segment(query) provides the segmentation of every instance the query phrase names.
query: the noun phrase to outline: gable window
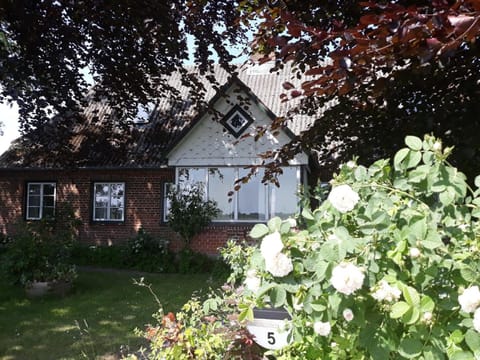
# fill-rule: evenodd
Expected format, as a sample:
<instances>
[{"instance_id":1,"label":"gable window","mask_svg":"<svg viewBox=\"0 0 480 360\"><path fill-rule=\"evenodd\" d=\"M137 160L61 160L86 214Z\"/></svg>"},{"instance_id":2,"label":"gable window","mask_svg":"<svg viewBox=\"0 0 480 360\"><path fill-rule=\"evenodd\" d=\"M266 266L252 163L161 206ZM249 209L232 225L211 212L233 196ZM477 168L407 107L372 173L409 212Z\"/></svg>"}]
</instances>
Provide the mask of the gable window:
<instances>
[{"instance_id":1,"label":"gable window","mask_svg":"<svg viewBox=\"0 0 480 360\"><path fill-rule=\"evenodd\" d=\"M248 127L253 121L253 120L247 112L237 105L232 108L220 122L224 126L226 130L236 138L238 138Z\"/></svg>"},{"instance_id":2,"label":"gable window","mask_svg":"<svg viewBox=\"0 0 480 360\"><path fill-rule=\"evenodd\" d=\"M113 222L124 221L125 188L125 183L121 182L94 182L93 217L93 221L111 221Z\"/></svg>"},{"instance_id":3,"label":"gable window","mask_svg":"<svg viewBox=\"0 0 480 360\"><path fill-rule=\"evenodd\" d=\"M177 168L177 183L180 189L190 186L204 186L206 199L215 201L221 212L214 221L257 222L266 220L274 216L279 216L283 218L293 215L298 211L298 201L297 194L300 183L300 166L283 167L283 174L279 176L280 188L272 184L265 184L261 183L264 173L262 169L236 192L229 198L227 194L233 189L235 180L247 175L249 170L238 167L194 168Z\"/></svg>"},{"instance_id":4,"label":"gable window","mask_svg":"<svg viewBox=\"0 0 480 360\"><path fill-rule=\"evenodd\" d=\"M27 184L26 214L26 220L38 220L46 218L53 218L55 214L56 186L56 184L51 182L32 182Z\"/></svg>"}]
</instances>

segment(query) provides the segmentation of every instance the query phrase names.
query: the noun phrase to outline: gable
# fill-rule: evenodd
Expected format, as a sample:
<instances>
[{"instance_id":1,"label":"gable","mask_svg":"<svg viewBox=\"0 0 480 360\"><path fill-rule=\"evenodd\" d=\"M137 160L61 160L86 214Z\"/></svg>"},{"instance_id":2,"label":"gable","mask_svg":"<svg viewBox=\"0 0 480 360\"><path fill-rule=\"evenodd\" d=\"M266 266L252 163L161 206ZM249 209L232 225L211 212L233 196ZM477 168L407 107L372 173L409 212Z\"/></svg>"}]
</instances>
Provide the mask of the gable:
<instances>
[{"instance_id":1,"label":"gable","mask_svg":"<svg viewBox=\"0 0 480 360\"><path fill-rule=\"evenodd\" d=\"M268 109L253 95L245 85L238 80L234 80L224 92L215 98L212 104L213 109L220 114L220 120L212 113L207 113L201 116L198 120L176 145L167 156L169 166L237 166L258 165L261 161L258 155L267 151L277 149L286 144L290 141L290 137L286 131L281 131L274 135L269 130L259 139L255 141L254 136L242 136L248 134L255 134L258 127L268 128L276 116ZM294 165L306 165L308 161L306 154L300 153L289 164ZM238 120L243 116L247 121ZM239 126L234 130L236 121ZM240 118L234 117L240 113Z\"/></svg>"}]
</instances>

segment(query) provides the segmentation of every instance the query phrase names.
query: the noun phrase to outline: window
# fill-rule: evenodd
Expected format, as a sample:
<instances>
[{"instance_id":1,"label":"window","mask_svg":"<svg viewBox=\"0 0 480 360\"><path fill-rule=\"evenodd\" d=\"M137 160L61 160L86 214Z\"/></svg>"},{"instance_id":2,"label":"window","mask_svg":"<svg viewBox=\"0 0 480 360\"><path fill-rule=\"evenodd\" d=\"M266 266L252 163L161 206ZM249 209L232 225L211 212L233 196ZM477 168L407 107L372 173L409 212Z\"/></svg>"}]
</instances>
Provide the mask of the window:
<instances>
[{"instance_id":1,"label":"window","mask_svg":"<svg viewBox=\"0 0 480 360\"><path fill-rule=\"evenodd\" d=\"M54 183L33 182L27 184L27 193L26 216L26 220L38 220L49 217L52 218L55 216L56 185L55 183Z\"/></svg>"},{"instance_id":2,"label":"window","mask_svg":"<svg viewBox=\"0 0 480 360\"><path fill-rule=\"evenodd\" d=\"M226 221L253 222L264 221L274 216L285 218L294 214L298 211L298 203L297 192L300 185L300 166L283 167L283 174L279 176L280 188L272 184L263 184L261 181L265 172L261 170L247 183L242 185L239 191L235 192L231 199L227 194L233 189L235 180L248 174L249 170L235 167L201 168L177 168L177 183L180 189L191 186L204 186L206 198L216 201L221 213L214 221Z\"/></svg>"},{"instance_id":3,"label":"window","mask_svg":"<svg viewBox=\"0 0 480 360\"><path fill-rule=\"evenodd\" d=\"M93 221L124 221L125 187L125 183L98 183L94 183L93 215Z\"/></svg>"},{"instance_id":4,"label":"window","mask_svg":"<svg viewBox=\"0 0 480 360\"><path fill-rule=\"evenodd\" d=\"M253 120L247 112L240 107L241 106L236 105L228 112L224 118L219 121L224 126L226 130L236 138L238 138L248 127L253 121Z\"/></svg>"}]
</instances>

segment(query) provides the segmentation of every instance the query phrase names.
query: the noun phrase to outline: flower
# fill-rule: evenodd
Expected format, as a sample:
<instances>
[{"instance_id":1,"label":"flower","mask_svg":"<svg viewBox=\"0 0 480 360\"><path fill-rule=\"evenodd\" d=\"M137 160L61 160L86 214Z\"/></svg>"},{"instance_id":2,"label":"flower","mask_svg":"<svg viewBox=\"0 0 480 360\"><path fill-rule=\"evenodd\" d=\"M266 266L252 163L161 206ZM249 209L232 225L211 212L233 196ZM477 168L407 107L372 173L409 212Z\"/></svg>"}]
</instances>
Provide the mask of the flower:
<instances>
[{"instance_id":1,"label":"flower","mask_svg":"<svg viewBox=\"0 0 480 360\"><path fill-rule=\"evenodd\" d=\"M333 188L329 194L328 199L334 208L343 213L353 210L353 209L359 200L359 195L348 185L341 185Z\"/></svg>"},{"instance_id":2,"label":"flower","mask_svg":"<svg viewBox=\"0 0 480 360\"><path fill-rule=\"evenodd\" d=\"M372 297L378 301L384 301L391 302L399 299L401 295L401 291L396 287L389 285L387 281L383 280L381 280L377 285L377 289L376 291L372 293Z\"/></svg>"},{"instance_id":3,"label":"flower","mask_svg":"<svg viewBox=\"0 0 480 360\"><path fill-rule=\"evenodd\" d=\"M314 323L313 328L315 333L321 336L327 336L330 334L331 330L331 326L329 322L324 322L318 321Z\"/></svg>"},{"instance_id":4,"label":"flower","mask_svg":"<svg viewBox=\"0 0 480 360\"><path fill-rule=\"evenodd\" d=\"M469 313L473 312L479 307L480 303L480 291L478 287L479 286L473 286L464 290L463 294L462 294L458 296L458 300L461 306L462 311Z\"/></svg>"},{"instance_id":5,"label":"flower","mask_svg":"<svg viewBox=\"0 0 480 360\"><path fill-rule=\"evenodd\" d=\"M287 221L292 228L295 228L297 225L297 221L293 218L288 218Z\"/></svg>"},{"instance_id":6,"label":"flower","mask_svg":"<svg viewBox=\"0 0 480 360\"><path fill-rule=\"evenodd\" d=\"M345 320L348 322L352 321L354 317L353 311L351 309L347 308L345 308L342 314Z\"/></svg>"},{"instance_id":7,"label":"flower","mask_svg":"<svg viewBox=\"0 0 480 360\"><path fill-rule=\"evenodd\" d=\"M433 150L436 151L440 151L442 148L442 143L440 141L436 141L433 145Z\"/></svg>"},{"instance_id":8,"label":"flower","mask_svg":"<svg viewBox=\"0 0 480 360\"><path fill-rule=\"evenodd\" d=\"M335 289L341 293L347 295L351 294L362 287L365 275L362 270L353 264L344 262L338 265L334 268L332 272L332 276L330 282Z\"/></svg>"},{"instance_id":9,"label":"flower","mask_svg":"<svg viewBox=\"0 0 480 360\"><path fill-rule=\"evenodd\" d=\"M280 232L275 232L268 235L263 238L260 248L262 256L266 260L274 257L281 252L283 248L283 244L281 238Z\"/></svg>"},{"instance_id":10,"label":"flower","mask_svg":"<svg viewBox=\"0 0 480 360\"><path fill-rule=\"evenodd\" d=\"M251 269L247 271L245 282L246 287L253 292L257 292L261 284L261 280L257 275L257 273L255 269Z\"/></svg>"},{"instance_id":11,"label":"flower","mask_svg":"<svg viewBox=\"0 0 480 360\"><path fill-rule=\"evenodd\" d=\"M410 247L409 253L411 258L418 258L421 254L420 250L417 248L416 247L412 247L411 249Z\"/></svg>"},{"instance_id":12,"label":"flower","mask_svg":"<svg viewBox=\"0 0 480 360\"><path fill-rule=\"evenodd\" d=\"M480 308L477 308L474 313L473 322L474 329L478 332L480 332Z\"/></svg>"},{"instance_id":13,"label":"flower","mask_svg":"<svg viewBox=\"0 0 480 360\"><path fill-rule=\"evenodd\" d=\"M429 311L428 311L424 313L422 317L424 321L428 323L429 322L432 320L433 316L433 314Z\"/></svg>"},{"instance_id":14,"label":"flower","mask_svg":"<svg viewBox=\"0 0 480 360\"><path fill-rule=\"evenodd\" d=\"M265 260L266 270L276 277L283 277L289 274L293 269L293 264L290 258L286 255L282 253L278 253L276 256L267 258Z\"/></svg>"}]
</instances>

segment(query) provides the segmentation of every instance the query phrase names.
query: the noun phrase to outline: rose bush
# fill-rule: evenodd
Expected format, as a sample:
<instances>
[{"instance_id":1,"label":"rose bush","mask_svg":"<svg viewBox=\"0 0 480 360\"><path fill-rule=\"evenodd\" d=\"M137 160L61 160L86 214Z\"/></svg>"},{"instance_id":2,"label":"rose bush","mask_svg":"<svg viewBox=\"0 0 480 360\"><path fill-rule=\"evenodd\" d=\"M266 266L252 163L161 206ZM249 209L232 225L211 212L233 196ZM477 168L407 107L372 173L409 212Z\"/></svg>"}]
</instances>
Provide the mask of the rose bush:
<instances>
[{"instance_id":1,"label":"rose bush","mask_svg":"<svg viewBox=\"0 0 480 360\"><path fill-rule=\"evenodd\" d=\"M429 135L422 139L408 135L405 147L394 156L393 161L381 160L367 168L351 162L341 167L338 175L332 180L330 193L325 197L323 186L316 189L321 205L313 210L306 207L296 219L271 218L267 224L257 224L249 234L258 242L254 246L243 246L230 242L222 254L232 268L229 289L200 303L196 300L187 305L172 324L175 335L172 339L172 327L161 326L152 341L151 359L235 359L343 359L454 359L480 359L480 249L479 245L480 191L480 177L475 178L475 188L469 187L464 175L447 163L451 148L442 148L440 141ZM253 318L255 308L275 307L286 309L292 318L283 325L289 333L290 344L282 349L267 351L255 346L244 324Z\"/></svg>"},{"instance_id":2,"label":"rose bush","mask_svg":"<svg viewBox=\"0 0 480 360\"><path fill-rule=\"evenodd\" d=\"M396 358L435 359L480 359L480 265L479 258L480 176L475 181L476 189L470 188L464 175L448 164L447 159L452 149L442 149L441 142L429 135L422 139L408 135L405 147L396 154L392 161L379 160L368 168L351 163L344 165L331 183L332 189L326 200L316 210L304 209L297 220L300 225L276 218L254 227L250 235L261 242L261 246L253 250L245 270L247 286L243 297L240 318L251 319L254 307L284 307L290 314L291 344L273 354L280 359L389 359ZM275 261L280 255L283 260Z\"/></svg>"}]
</instances>

